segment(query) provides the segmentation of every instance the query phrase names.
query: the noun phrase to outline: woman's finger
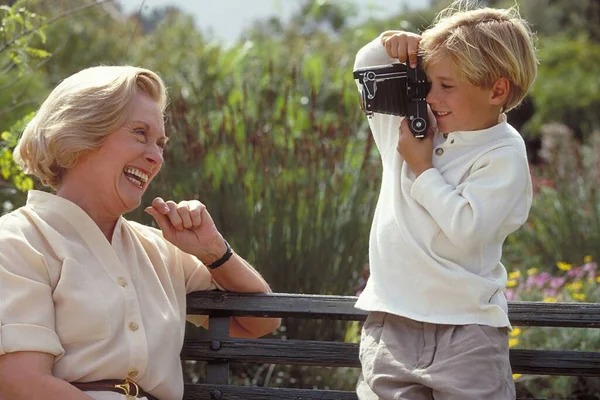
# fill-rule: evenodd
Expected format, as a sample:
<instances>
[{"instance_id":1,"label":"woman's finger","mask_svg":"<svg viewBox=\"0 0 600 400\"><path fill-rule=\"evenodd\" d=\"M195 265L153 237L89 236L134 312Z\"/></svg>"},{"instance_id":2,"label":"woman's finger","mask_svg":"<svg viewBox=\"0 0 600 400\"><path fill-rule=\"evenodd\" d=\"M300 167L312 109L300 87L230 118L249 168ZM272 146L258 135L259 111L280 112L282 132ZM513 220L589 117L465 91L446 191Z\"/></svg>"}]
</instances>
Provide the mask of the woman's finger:
<instances>
[{"instance_id":1,"label":"woman's finger","mask_svg":"<svg viewBox=\"0 0 600 400\"><path fill-rule=\"evenodd\" d=\"M192 225L192 220L190 215L190 211L189 204L187 201L181 201L177 206L177 212L182 221L182 224L183 228L187 229L191 229L193 224Z\"/></svg>"},{"instance_id":2,"label":"woman's finger","mask_svg":"<svg viewBox=\"0 0 600 400\"><path fill-rule=\"evenodd\" d=\"M190 215L193 229L196 229L200 227L202 223L202 213L205 208L204 204L201 203L197 201L194 201L190 206Z\"/></svg>"},{"instance_id":3,"label":"woman's finger","mask_svg":"<svg viewBox=\"0 0 600 400\"><path fill-rule=\"evenodd\" d=\"M161 197L156 197L152 202L152 207L153 207L161 213L166 215L169 211L169 207Z\"/></svg>"},{"instance_id":4,"label":"woman's finger","mask_svg":"<svg viewBox=\"0 0 600 400\"><path fill-rule=\"evenodd\" d=\"M169 211L167 215L171 224L175 229L179 231L183 230L183 223L182 219L177 210L177 204L173 201L170 200L165 203L168 207Z\"/></svg>"}]
</instances>

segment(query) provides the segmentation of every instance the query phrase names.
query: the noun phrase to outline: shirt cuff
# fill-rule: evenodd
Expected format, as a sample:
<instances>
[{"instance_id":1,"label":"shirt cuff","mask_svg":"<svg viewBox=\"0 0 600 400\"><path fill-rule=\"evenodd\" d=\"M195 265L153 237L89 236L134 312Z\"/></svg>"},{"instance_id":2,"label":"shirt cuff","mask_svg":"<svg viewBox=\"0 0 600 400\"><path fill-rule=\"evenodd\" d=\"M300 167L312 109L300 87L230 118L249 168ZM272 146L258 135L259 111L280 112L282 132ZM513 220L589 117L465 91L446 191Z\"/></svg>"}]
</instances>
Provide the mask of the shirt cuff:
<instances>
[{"instance_id":1,"label":"shirt cuff","mask_svg":"<svg viewBox=\"0 0 600 400\"><path fill-rule=\"evenodd\" d=\"M21 351L32 351L53 354L56 358L55 362L59 360L64 354L64 350L56 333L52 330L42 326L22 324L9 324L0 327L0 355Z\"/></svg>"}]
</instances>

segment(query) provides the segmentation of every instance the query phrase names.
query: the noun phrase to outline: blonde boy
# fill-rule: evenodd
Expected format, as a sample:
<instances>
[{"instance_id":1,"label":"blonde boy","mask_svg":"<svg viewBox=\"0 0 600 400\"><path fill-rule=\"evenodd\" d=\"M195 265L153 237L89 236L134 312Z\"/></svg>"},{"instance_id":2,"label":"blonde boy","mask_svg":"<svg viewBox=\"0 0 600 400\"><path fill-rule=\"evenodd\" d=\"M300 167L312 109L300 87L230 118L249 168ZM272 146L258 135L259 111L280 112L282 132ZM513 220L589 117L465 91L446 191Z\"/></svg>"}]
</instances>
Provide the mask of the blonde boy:
<instances>
[{"instance_id":1,"label":"blonde boy","mask_svg":"<svg viewBox=\"0 0 600 400\"><path fill-rule=\"evenodd\" d=\"M432 84L427 99L437 126L422 140L415 139L409 130L407 122L396 116L377 114L368 121L383 163L381 190L370 235L370 278L356 306L370 312L362 332L360 351L362 374L356 389L360 399L429 400L507 400L516 398L508 354L508 331L507 302L503 292L507 278L506 268L500 263L504 239L526 222L532 199L532 189L525 146L520 134L507 123L505 113L519 104L535 79L537 68L533 35L516 9L474 8L460 1L439 14L433 26L421 35L397 31L386 31L358 52L354 68L408 61L415 64L417 52L423 55L423 66Z\"/></svg>"}]
</instances>

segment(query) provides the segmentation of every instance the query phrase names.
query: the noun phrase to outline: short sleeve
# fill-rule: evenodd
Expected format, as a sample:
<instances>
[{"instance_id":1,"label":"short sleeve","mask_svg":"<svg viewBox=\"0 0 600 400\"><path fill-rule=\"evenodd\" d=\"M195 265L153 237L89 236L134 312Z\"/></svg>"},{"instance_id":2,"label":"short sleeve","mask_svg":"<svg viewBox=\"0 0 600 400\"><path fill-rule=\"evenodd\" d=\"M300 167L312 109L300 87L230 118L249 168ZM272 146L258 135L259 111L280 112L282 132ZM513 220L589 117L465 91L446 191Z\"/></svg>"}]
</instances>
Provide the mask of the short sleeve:
<instances>
[{"instance_id":1,"label":"short sleeve","mask_svg":"<svg viewBox=\"0 0 600 400\"><path fill-rule=\"evenodd\" d=\"M27 239L25 232L29 229L33 229L25 219L21 220L18 216L6 215L0 219L0 355L20 351L34 351L48 353L60 358L65 353L55 329L54 306L50 281L43 254L35 248Z\"/></svg>"},{"instance_id":2,"label":"short sleeve","mask_svg":"<svg viewBox=\"0 0 600 400\"><path fill-rule=\"evenodd\" d=\"M195 291L214 290L223 290L215 281L207 268L199 259L192 255L181 252L182 262L185 277L186 289L186 293L190 293Z\"/></svg>"}]
</instances>

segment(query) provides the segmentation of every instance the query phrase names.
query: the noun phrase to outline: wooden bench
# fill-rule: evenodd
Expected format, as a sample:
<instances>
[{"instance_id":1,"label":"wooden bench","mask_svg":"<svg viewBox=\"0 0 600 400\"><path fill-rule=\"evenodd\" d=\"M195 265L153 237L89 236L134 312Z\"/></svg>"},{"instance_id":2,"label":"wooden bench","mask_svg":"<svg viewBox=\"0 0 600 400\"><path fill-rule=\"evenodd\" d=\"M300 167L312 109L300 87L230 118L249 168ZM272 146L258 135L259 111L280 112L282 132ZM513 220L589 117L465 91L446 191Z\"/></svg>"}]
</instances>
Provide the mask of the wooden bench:
<instances>
[{"instance_id":1,"label":"wooden bench","mask_svg":"<svg viewBox=\"0 0 600 400\"><path fill-rule=\"evenodd\" d=\"M283 294L257 295L218 292L192 293L188 298L188 314L210 315L210 329L204 337L195 334L188 330L181 355L183 360L198 360L207 362L205 384L186 384L184 400L254 400L285 399L308 400L357 400L356 393L348 391L258 387L230 385L229 362L243 362L340 367L360 367L358 356L358 344L341 342L268 339L233 339L229 337L229 317L234 316L261 316L364 321L367 314L353 307L357 297ZM587 376L600 377L600 352L588 352L561 350L514 349L509 352L513 373L544 375ZM511 302L509 306L509 317L513 326L600 328L600 304L569 303Z\"/></svg>"}]
</instances>

